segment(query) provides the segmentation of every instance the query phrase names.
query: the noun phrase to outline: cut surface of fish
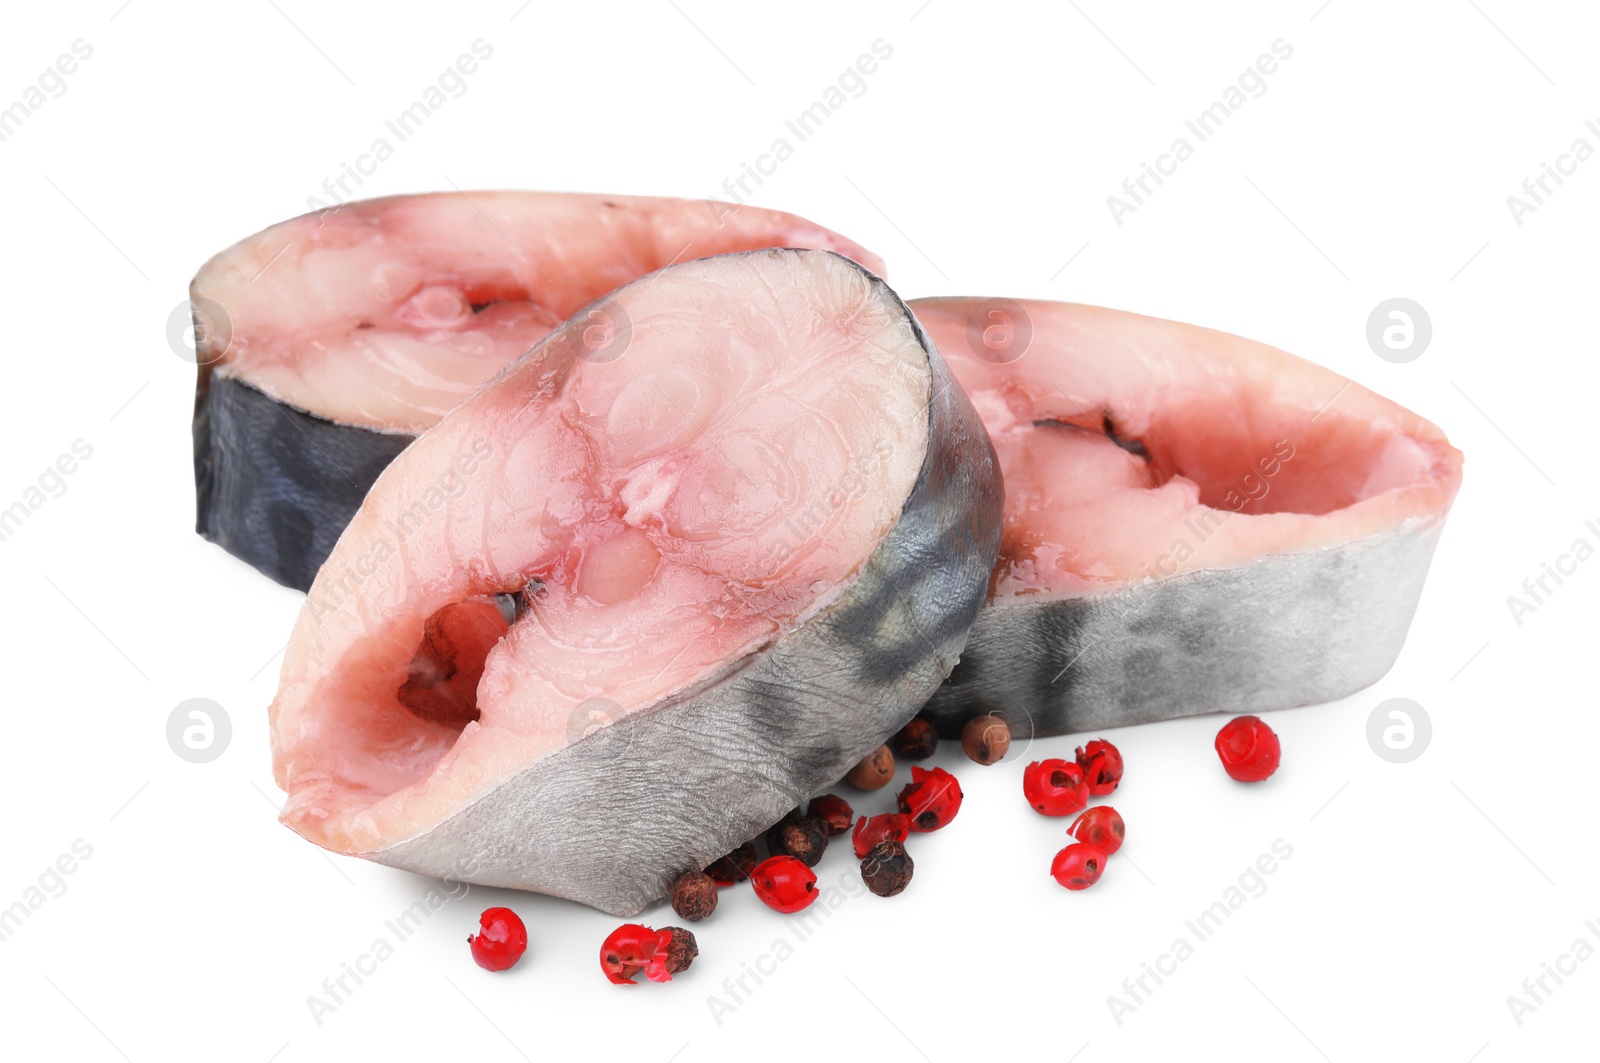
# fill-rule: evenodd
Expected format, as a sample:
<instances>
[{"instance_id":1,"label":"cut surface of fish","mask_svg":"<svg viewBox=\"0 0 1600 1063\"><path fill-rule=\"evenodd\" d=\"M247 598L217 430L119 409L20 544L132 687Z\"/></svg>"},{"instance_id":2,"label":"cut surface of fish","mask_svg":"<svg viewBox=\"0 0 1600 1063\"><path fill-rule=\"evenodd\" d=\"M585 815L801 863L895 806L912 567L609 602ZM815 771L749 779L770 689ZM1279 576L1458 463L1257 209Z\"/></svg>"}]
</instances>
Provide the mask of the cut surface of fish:
<instances>
[{"instance_id":1,"label":"cut surface of fish","mask_svg":"<svg viewBox=\"0 0 1600 1063\"><path fill-rule=\"evenodd\" d=\"M727 255L670 267L618 290L567 322L413 443L384 470L312 585L287 651L271 715L276 779L288 795L282 820L317 845L426 874L550 893L628 916L662 896L675 878L733 849L846 772L905 723L950 672L985 594L1000 541L1001 488L994 453L972 407L907 309L883 282L845 257L822 251L774 250Z\"/></svg>"},{"instance_id":2,"label":"cut surface of fish","mask_svg":"<svg viewBox=\"0 0 1600 1063\"><path fill-rule=\"evenodd\" d=\"M1461 483L1462 457L1435 425L1338 374L1265 345L1203 328L1098 307L1031 301L940 298L910 304L978 409L999 454L1007 491L1004 540L986 603L958 668L926 709L948 735L979 712L999 712L1019 735L1070 733L1210 712L1252 712L1338 699L1374 682L1388 670L1402 648L1444 520Z\"/></svg>"},{"instance_id":3,"label":"cut surface of fish","mask_svg":"<svg viewBox=\"0 0 1600 1063\"><path fill-rule=\"evenodd\" d=\"M610 291L666 265L728 252L786 246L838 251L881 274L880 260L853 243L796 215L709 201L558 193L450 192L354 202L272 226L210 259L191 283L200 367L194 427L198 532L278 581L304 590L378 473L414 438L577 310Z\"/></svg>"}]
</instances>

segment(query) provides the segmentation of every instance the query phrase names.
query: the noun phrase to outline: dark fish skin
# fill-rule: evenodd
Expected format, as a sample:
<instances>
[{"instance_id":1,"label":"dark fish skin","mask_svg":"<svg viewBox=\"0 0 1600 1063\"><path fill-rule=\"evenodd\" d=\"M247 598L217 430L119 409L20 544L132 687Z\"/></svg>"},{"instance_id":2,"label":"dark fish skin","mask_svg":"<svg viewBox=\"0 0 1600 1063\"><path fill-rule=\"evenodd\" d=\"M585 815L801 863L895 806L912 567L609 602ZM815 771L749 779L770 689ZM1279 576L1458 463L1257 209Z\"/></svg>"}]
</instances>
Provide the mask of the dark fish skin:
<instances>
[{"instance_id":1,"label":"dark fish skin","mask_svg":"<svg viewBox=\"0 0 1600 1063\"><path fill-rule=\"evenodd\" d=\"M236 378L215 374L202 366L193 421L197 533L282 584L305 592L376 478L415 437L332 422L276 400Z\"/></svg>"},{"instance_id":2,"label":"dark fish skin","mask_svg":"<svg viewBox=\"0 0 1600 1063\"><path fill-rule=\"evenodd\" d=\"M985 596L1000 544L1002 487L996 455L978 417L923 330L911 319L931 369L928 450L899 520L839 599L769 647L736 662L697 689L624 718L529 766L424 834L365 856L389 865L437 877L460 877L461 854L474 855L473 883L535 890L576 900L620 917L634 916L666 893L679 873L703 867L765 830L818 790L833 783L910 719L953 668ZM911 314L882 281L863 269L894 307ZM787 250L751 254L820 254Z\"/></svg>"},{"instance_id":3,"label":"dark fish skin","mask_svg":"<svg viewBox=\"0 0 1600 1063\"><path fill-rule=\"evenodd\" d=\"M1078 733L1214 712L1247 713L1329 701L1352 694L1381 678L1397 658L1414 614L1443 518L1318 552L1269 556L1245 567L1210 569L1078 598L1019 601L986 607L975 624L960 664L923 710L945 736L956 736L968 718L986 712L1002 716L1016 738Z\"/></svg>"}]
</instances>

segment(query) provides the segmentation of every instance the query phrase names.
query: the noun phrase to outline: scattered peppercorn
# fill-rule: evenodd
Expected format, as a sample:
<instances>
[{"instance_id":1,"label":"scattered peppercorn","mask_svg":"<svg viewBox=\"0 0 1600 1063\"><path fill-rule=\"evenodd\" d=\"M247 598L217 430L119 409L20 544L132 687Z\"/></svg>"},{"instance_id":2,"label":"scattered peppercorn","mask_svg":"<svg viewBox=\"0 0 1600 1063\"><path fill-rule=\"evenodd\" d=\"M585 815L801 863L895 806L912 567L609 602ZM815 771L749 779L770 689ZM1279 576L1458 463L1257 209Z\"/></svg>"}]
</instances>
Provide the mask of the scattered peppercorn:
<instances>
[{"instance_id":1,"label":"scattered peppercorn","mask_svg":"<svg viewBox=\"0 0 1600 1063\"><path fill-rule=\"evenodd\" d=\"M718 900L717 885L713 877L702 871L688 871L678 878L671 891L671 906L679 917L691 922L702 920L712 914L716 908Z\"/></svg>"},{"instance_id":2,"label":"scattered peppercorn","mask_svg":"<svg viewBox=\"0 0 1600 1063\"><path fill-rule=\"evenodd\" d=\"M954 819L960 809L963 794L955 777L941 767L929 770L913 766L911 783L901 790L896 801L900 811L911 818L911 830L919 832L928 832L940 829Z\"/></svg>"},{"instance_id":3,"label":"scattered peppercorn","mask_svg":"<svg viewBox=\"0 0 1600 1063\"><path fill-rule=\"evenodd\" d=\"M777 855L786 853L782 840L782 832L784 828L799 821L804 813L797 807L791 810L781 819L768 829L764 837L766 849L769 855Z\"/></svg>"},{"instance_id":4,"label":"scattered peppercorn","mask_svg":"<svg viewBox=\"0 0 1600 1063\"><path fill-rule=\"evenodd\" d=\"M609 980L616 984L635 984L633 978L642 971L651 981L665 982L689 966L698 953L697 944L692 933L684 928L670 927L658 931L640 924L625 924L607 936L600 950L600 963Z\"/></svg>"},{"instance_id":5,"label":"scattered peppercorn","mask_svg":"<svg viewBox=\"0 0 1600 1063\"><path fill-rule=\"evenodd\" d=\"M884 897L890 897L902 892L911 879L915 865L900 841L889 839L876 844L861 862L862 879L872 893Z\"/></svg>"},{"instance_id":6,"label":"scattered peppercorn","mask_svg":"<svg viewBox=\"0 0 1600 1063\"><path fill-rule=\"evenodd\" d=\"M515 965L525 953L527 946L527 933L524 923L512 910L502 907L491 907L480 914L480 932L467 938L475 962L486 970L503 971Z\"/></svg>"},{"instance_id":7,"label":"scattered peppercorn","mask_svg":"<svg viewBox=\"0 0 1600 1063\"><path fill-rule=\"evenodd\" d=\"M685 928L677 927L664 928L663 933L670 936L664 947L665 957L664 968L669 975L675 975L689 968L698 954L698 946L694 934Z\"/></svg>"},{"instance_id":8,"label":"scattered peppercorn","mask_svg":"<svg viewBox=\"0 0 1600 1063\"><path fill-rule=\"evenodd\" d=\"M1115 791L1123 775L1123 761L1119 750L1111 743L1097 738L1076 750L1076 760L1082 771L1091 796L1105 796Z\"/></svg>"},{"instance_id":9,"label":"scattered peppercorn","mask_svg":"<svg viewBox=\"0 0 1600 1063\"><path fill-rule=\"evenodd\" d=\"M750 878L754 890L763 903L780 912L791 913L799 911L813 903L819 894L816 885L816 875L811 869L792 856L781 855L768 858L751 871Z\"/></svg>"},{"instance_id":10,"label":"scattered peppercorn","mask_svg":"<svg viewBox=\"0 0 1600 1063\"><path fill-rule=\"evenodd\" d=\"M756 866L760 859L755 844L751 842L746 842L734 851L720 858L704 870L718 886L725 887L748 878L750 870Z\"/></svg>"},{"instance_id":11,"label":"scattered peppercorn","mask_svg":"<svg viewBox=\"0 0 1600 1063\"><path fill-rule=\"evenodd\" d=\"M991 765L1003 759L1009 749L1011 738L1008 725L998 716L987 714L974 717L964 725L961 739L963 750L970 759L981 765Z\"/></svg>"},{"instance_id":12,"label":"scattered peppercorn","mask_svg":"<svg viewBox=\"0 0 1600 1063\"><path fill-rule=\"evenodd\" d=\"M888 746L884 745L875 750L859 763L846 777L848 782L859 789L869 791L880 789L892 780L895 770L894 756Z\"/></svg>"},{"instance_id":13,"label":"scattered peppercorn","mask_svg":"<svg viewBox=\"0 0 1600 1063\"><path fill-rule=\"evenodd\" d=\"M938 737L936 729L930 721L924 717L919 716L912 719L892 737L889 744L893 753L897 756L912 760L924 760L935 754L938 744Z\"/></svg>"},{"instance_id":14,"label":"scattered peppercorn","mask_svg":"<svg viewBox=\"0 0 1600 1063\"><path fill-rule=\"evenodd\" d=\"M1051 874L1065 888L1075 891L1085 889L1093 885L1101 878L1106 862L1106 854L1101 850L1084 842L1075 842L1060 851L1052 861Z\"/></svg>"},{"instance_id":15,"label":"scattered peppercorn","mask_svg":"<svg viewBox=\"0 0 1600 1063\"><path fill-rule=\"evenodd\" d=\"M807 815L821 821L826 828L828 835L835 836L850 831L854 816L852 808L845 800L833 794L825 794L815 798L808 804Z\"/></svg>"},{"instance_id":16,"label":"scattered peppercorn","mask_svg":"<svg viewBox=\"0 0 1600 1063\"><path fill-rule=\"evenodd\" d=\"M768 836L769 852L773 855L787 855L795 857L808 867L814 867L820 860L828 844L828 832L824 823L815 817L805 816L793 821L779 824Z\"/></svg>"},{"instance_id":17,"label":"scattered peppercorn","mask_svg":"<svg viewBox=\"0 0 1600 1063\"><path fill-rule=\"evenodd\" d=\"M1109 857L1120 849L1125 839L1125 823L1120 814L1111 806L1104 805L1091 808L1079 815L1068 828L1068 834L1077 840L1098 847Z\"/></svg>"},{"instance_id":18,"label":"scattered peppercorn","mask_svg":"<svg viewBox=\"0 0 1600 1063\"><path fill-rule=\"evenodd\" d=\"M1276 771L1280 764L1281 750L1279 739L1267 724L1256 716L1241 716L1230 721L1218 732L1214 745L1226 772L1234 780L1244 782L1257 782L1265 780Z\"/></svg>"},{"instance_id":19,"label":"scattered peppercorn","mask_svg":"<svg viewBox=\"0 0 1600 1063\"><path fill-rule=\"evenodd\" d=\"M1023 773L1023 790L1028 803L1042 814L1049 816L1063 816L1079 812L1088 805L1089 791L1081 769L1077 763L1055 758L1029 764Z\"/></svg>"},{"instance_id":20,"label":"scattered peppercorn","mask_svg":"<svg viewBox=\"0 0 1600 1063\"><path fill-rule=\"evenodd\" d=\"M872 849L885 840L905 841L911 829L910 818L904 814L889 813L866 817L861 817L852 835L853 846L857 859L864 859Z\"/></svg>"}]
</instances>

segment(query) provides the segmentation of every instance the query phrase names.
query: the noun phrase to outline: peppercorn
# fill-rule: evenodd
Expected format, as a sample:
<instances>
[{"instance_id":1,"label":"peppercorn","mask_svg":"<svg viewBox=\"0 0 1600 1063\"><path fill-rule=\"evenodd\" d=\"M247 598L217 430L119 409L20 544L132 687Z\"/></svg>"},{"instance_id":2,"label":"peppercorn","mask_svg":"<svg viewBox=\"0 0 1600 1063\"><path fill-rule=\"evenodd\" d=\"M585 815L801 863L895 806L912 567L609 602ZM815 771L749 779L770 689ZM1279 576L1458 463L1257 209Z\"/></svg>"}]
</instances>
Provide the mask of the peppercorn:
<instances>
[{"instance_id":1,"label":"peppercorn","mask_svg":"<svg viewBox=\"0 0 1600 1063\"><path fill-rule=\"evenodd\" d=\"M828 845L828 831L823 821L814 817L804 816L781 822L769 832L767 840L770 855L787 855L795 857L808 867L815 867Z\"/></svg>"},{"instance_id":2,"label":"peppercorn","mask_svg":"<svg viewBox=\"0 0 1600 1063\"><path fill-rule=\"evenodd\" d=\"M748 878L749 873L759 862L759 856L754 842L746 842L730 853L718 859L705 869L706 874L710 876L718 886L728 886Z\"/></svg>"},{"instance_id":3,"label":"peppercorn","mask_svg":"<svg viewBox=\"0 0 1600 1063\"><path fill-rule=\"evenodd\" d=\"M695 937L691 931L680 927L668 927L663 929L662 933L671 935L665 947L666 954L665 969L669 975L675 975L689 968L698 954L698 946Z\"/></svg>"},{"instance_id":4,"label":"peppercorn","mask_svg":"<svg viewBox=\"0 0 1600 1063\"><path fill-rule=\"evenodd\" d=\"M999 717L992 714L975 716L964 725L961 739L963 750L970 759L981 765L991 765L1003 759L1009 749L1011 737L1008 725Z\"/></svg>"},{"instance_id":5,"label":"peppercorn","mask_svg":"<svg viewBox=\"0 0 1600 1063\"><path fill-rule=\"evenodd\" d=\"M914 864L902 843L893 839L886 839L872 848L860 864L863 881L871 892L879 896L888 897L902 892L911 879L914 868Z\"/></svg>"},{"instance_id":6,"label":"peppercorn","mask_svg":"<svg viewBox=\"0 0 1600 1063\"><path fill-rule=\"evenodd\" d=\"M793 856L780 855L768 858L751 871L750 878L754 892L767 905L777 911L788 914L799 911L815 902L820 893L816 886L816 874Z\"/></svg>"},{"instance_id":7,"label":"peppercorn","mask_svg":"<svg viewBox=\"0 0 1600 1063\"><path fill-rule=\"evenodd\" d=\"M937 751L938 739L937 732L932 723L924 717L919 716L914 718L891 738L890 745L893 753L910 760L925 760Z\"/></svg>"},{"instance_id":8,"label":"peppercorn","mask_svg":"<svg viewBox=\"0 0 1600 1063\"><path fill-rule=\"evenodd\" d=\"M716 909L718 899L716 882L710 875L702 871L689 871L680 876L673 886L671 893L671 904L673 909L681 918L692 922L704 919Z\"/></svg>"},{"instance_id":9,"label":"peppercorn","mask_svg":"<svg viewBox=\"0 0 1600 1063\"><path fill-rule=\"evenodd\" d=\"M850 831L855 814L850 805L840 797L832 794L825 794L813 799L808 806L807 815L822 821L829 836L834 836Z\"/></svg>"},{"instance_id":10,"label":"peppercorn","mask_svg":"<svg viewBox=\"0 0 1600 1063\"><path fill-rule=\"evenodd\" d=\"M915 832L930 832L940 829L954 819L961 806L963 795L956 778L942 768L924 769L916 765L911 771L913 781L901 790L897 798L899 811L910 818L910 829Z\"/></svg>"},{"instance_id":11,"label":"peppercorn","mask_svg":"<svg viewBox=\"0 0 1600 1063\"><path fill-rule=\"evenodd\" d=\"M1232 779L1242 782L1260 782L1271 776L1280 767L1281 749L1278 737L1266 723L1256 716L1240 716L1228 722L1217 734L1214 745L1226 772Z\"/></svg>"},{"instance_id":12,"label":"peppercorn","mask_svg":"<svg viewBox=\"0 0 1600 1063\"><path fill-rule=\"evenodd\" d=\"M1075 756L1092 796L1105 796L1115 791L1123 775L1124 767L1122 756L1115 745L1104 740L1096 739L1077 749Z\"/></svg>"},{"instance_id":13,"label":"peppercorn","mask_svg":"<svg viewBox=\"0 0 1600 1063\"><path fill-rule=\"evenodd\" d=\"M889 813L869 817L863 816L855 827L852 839L857 859L864 859L873 848L883 841L891 839L903 842L911 829L911 818L905 814Z\"/></svg>"},{"instance_id":14,"label":"peppercorn","mask_svg":"<svg viewBox=\"0 0 1600 1063\"><path fill-rule=\"evenodd\" d=\"M893 753L886 744L875 750L859 763L846 777L850 784L864 791L871 791L879 789L886 785L893 779L895 768Z\"/></svg>"}]
</instances>

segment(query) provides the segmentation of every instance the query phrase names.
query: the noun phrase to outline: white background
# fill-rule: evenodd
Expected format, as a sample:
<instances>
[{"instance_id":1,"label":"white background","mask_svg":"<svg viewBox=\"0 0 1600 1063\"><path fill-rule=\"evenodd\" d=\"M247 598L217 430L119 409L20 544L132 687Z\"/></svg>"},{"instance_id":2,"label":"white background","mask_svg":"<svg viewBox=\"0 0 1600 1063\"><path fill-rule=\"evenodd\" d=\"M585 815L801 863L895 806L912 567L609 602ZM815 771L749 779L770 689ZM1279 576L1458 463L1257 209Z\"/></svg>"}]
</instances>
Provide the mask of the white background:
<instances>
[{"instance_id":1,"label":"white background","mask_svg":"<svg viewBox=\"0 0 1600 1063\"><path fill-rule=\"evenodd\" d=\"M1600 561L1587 562L1518 626L1505 601L1600 518L1591 468L1600 161L1589 161L1519 227L1505 200L1600 117L1592 9L1491 0L1019 5L923 0L797 6L682 0L625 7L512 0L383 6L101 0L19 8L0 35L0 101L10 102L79 37L94 53L0 149L8 342L0 503L10 504L80 437L94 453L0 550L9 670L0 907L18 899L79 838L93 853L0 949L0 1051L9 1058L302 1060L351 1058L966 1059L1003 1048L1025 1059L1497 1060L1590 1057L1600 962L1586 962L1518 1025L1506 1002L1600 917L1592 820L1597 723L1592 661ZM1015 763L983 770L946 751L968 794L957 823L916 843L917 879L901 898L851 897L719 1025L707 999L792 929L740 887L699 930L701 960L672 985L616 989L597 970L598 942L619 921L562 901L481 889L443 909L319 1026L305 1002L433 883L318 851L276 823L264 712L299 599L194 536L189 426L194 371L169 348L165 324L201 261L235 240L294 215L480 36L494 55L360 190L360 195L494 187L712 196L881 37L894 53L752 199L806 215L878 251L900 293L1058 298L1101 303L1238 331L1322 362L1434 419L1468 455L1466 476L1402 659L1381 683L1342 702L1275 714L1285 765L1266 786L1231 785L1210 752L1216 716L1114 732L1130 767L1117 797L1132 840L1095 889L1070 895L1045 876L1064 826L1025 809ZM1295 50L1253 98L1140 209L1115 224L1105 201L1280 37ZM1219 932L1119 1025L1106 1003L1280 837L1294 852ZM1380 361L1363 337L1371 308L1394 295L1418 300L1434 321L1431 347L1408 365ZM514 904L533 939L520 968L495 977L472 966L463 938L486 904ZM1390 696L1415 698L1433 718L1433 744L1411 764L1385 763L1366 742L1367 715ZM187 764L167 748L166 717L189 697L214 698L232 717L232 745L212 764ZM818 869L832 884L854 866L842 845ZM1026 754L1071 755L1063 737Z\"/></svg>"}]
</instances>

